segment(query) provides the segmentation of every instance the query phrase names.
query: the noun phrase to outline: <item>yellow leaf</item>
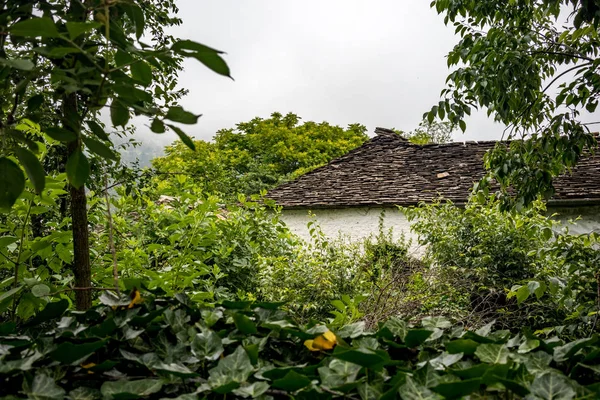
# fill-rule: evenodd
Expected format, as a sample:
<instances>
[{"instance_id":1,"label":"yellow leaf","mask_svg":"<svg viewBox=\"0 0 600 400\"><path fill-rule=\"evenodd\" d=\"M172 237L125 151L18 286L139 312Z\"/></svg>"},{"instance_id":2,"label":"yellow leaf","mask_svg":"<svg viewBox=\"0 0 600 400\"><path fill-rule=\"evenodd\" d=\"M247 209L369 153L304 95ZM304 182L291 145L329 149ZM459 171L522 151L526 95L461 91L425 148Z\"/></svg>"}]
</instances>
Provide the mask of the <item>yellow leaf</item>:
<instances>
[{"instance_id":1,"label":"yellow leaf","mask_svg":"<svg viewBox=\"0 0 600 400\"><path fill-rule=\"evenodd\" d=\"M312 340L306 340L303 344L311 351L330 350L334 348L337 343L337 339L334 333L328 330L323 334L318 336Z\"/></svg>"},{"instance_id":2,"label":"yellow leaf","mask_svg":"<svg viewBox=\"0 0 600 400\"><path fill-rule=\"evenodd\" d=\"M311 351L319 351L319 349L313 347L313 344L314 340L310 339L312 340L306 340L304 343L305 346Z\"/></svg>"},{"instance_id":3,"label":"yellow leaf","mask_svg":"<svg viewBox=\"0 0 600 400\"><path fill-rule=\"evenodd\" d=\"M143 300L139 291L137 288L134 288L130 295L131 300L132 299L129 305L128 304L128 308L133 308L135 304L140 304Z\"/></svg>"},{"instance_id":4,"label":"yellow leaf","mask_svg":"<svg viewBox=\"0 0 600 400\"><path fill-rule=\"evenodd\" d=\"M96 364L92 362L91 363L85 364L81 364L81 367L85 369L88 369L93 367L97 365Z\"/></svg>"}]
</instances>

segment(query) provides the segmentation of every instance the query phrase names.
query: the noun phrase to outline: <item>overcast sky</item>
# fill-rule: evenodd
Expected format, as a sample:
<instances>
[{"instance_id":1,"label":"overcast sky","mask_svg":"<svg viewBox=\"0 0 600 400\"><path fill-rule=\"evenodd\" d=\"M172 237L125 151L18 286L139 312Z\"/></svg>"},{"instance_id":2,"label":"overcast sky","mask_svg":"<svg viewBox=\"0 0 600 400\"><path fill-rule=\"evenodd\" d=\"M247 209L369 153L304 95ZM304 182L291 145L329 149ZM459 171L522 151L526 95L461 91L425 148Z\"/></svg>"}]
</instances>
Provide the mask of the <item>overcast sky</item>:
<instances>
[{"instance_id":1,"label":"overcast sky","mask_svg":"<svg viewBox=\"0 0 600 400\"><path fill-rule=\"evenodd\" d=\"M406 130L415 129L424 112L437 102L448 72L445 56L458 39L435 11L429 8L429 0L304 0L300 1L264 0L177 0L184 24L172 30L176 36L196 41L227 52L225 56L235 81L219 76L194 60L187 60L178 82L191 93L181 102L185 108L204 115L196 126L185 127L187 132L199 139L209 140L218 129L231 127L257 116L267 118L274 111L295 113L307 121L327 121L344 127L351 123L365 124L371 134L376 126ZM455 133L455 141L499 139L503 128L480 113L469 120L466 134Z\"/></svg>"}]
</instances>

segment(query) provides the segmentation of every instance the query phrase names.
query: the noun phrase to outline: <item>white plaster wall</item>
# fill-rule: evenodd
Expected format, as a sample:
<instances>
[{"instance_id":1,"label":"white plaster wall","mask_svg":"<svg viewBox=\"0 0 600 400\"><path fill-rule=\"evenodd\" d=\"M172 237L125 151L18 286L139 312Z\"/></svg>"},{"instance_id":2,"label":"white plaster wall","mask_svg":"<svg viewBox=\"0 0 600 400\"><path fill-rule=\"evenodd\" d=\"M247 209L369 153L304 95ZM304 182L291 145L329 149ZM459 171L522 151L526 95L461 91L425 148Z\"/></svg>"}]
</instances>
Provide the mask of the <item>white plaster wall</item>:
<instances>
[{"instance_id":1,"label":"white plaster wall","mask_svg":"<svg viewBox=\"0 0 600 400\"><path fill-rule=\"evenodd\" d=\"M593 232L600 233L600 207L596 206L589 207L548 207L548 214L553 215L555 214L554 218L561 221L562 225L568 227L571 234L585 234Z\"/></svg>"},{"instance_id":2,"label":"white plaster wall","mask_svg":"<svg viewBox=\"0 0 600 400\"><path fill-rule=\"evenodd\" d=\"M311 217L307 209L295 210L283 210L282 219L293 233L308 241L311 236L307 225L312 220L316 220L321 229L326 236L332 239L342 236L352 241L362 239L379 233L379 222L381 213L385 211L384 224L385 233L392 227L393 239L399 239L403 233L407 240L411 240L411 254L420 255L422 251L418 244L416 235L411 232L409 220L398 208L373 208L361 207L359 208L323 209L310 210L315 217Z\"/></svg>"}]
</instances>

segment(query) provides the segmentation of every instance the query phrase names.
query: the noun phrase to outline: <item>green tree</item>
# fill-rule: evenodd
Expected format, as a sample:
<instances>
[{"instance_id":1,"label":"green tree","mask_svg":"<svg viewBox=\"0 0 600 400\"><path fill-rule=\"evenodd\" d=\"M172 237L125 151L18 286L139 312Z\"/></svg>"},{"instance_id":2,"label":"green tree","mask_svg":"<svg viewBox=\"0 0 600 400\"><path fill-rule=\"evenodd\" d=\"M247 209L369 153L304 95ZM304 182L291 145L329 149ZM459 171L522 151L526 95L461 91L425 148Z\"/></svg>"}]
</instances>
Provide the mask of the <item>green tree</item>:
<instances>
[{"instance_id":1,"label":"green tree","mask_svg":"<svg viewBox=\"0 0 600 400\"><path fill-rule=\"evenodd\" d=\"M359 124L352 124L346 129L323 122L319 123L311 122L300 123L300 117L289 112L286 116L274 112L269 119L255 118L248 122L238 124L235 129L223 129L218 131L213 142L196 141L196 152L178 143L166 149L166 156L153 160L153 165L160 177L162 187L171 185L175 187L189 178L194 179L209 192L218 192L234 197L237 193L250 194L258 194L261 190L270 188L282 181L296 177L328 162L359 146L367 140L366 128Z\"/></svg>"},{"instance_id":2,"label":"green tree","mask_svg":"<svg viewBox=\"0 0 600 400\"><path fill-rule=\"evenodd\" d=\"M110 110L111 123L117 130L127 126L132 115L142 115L152 119L151 130L158 134L172 129L192 149L194 144L177 124L195 124L199 116L183 109L175 103L182 93L174 91L175 77L183 57L193 57L220 75L229 76L229 69L218 51L192 41L175 39L165 34L163 27L181 22L172 15L178 11L174 1L49 0L16 0L0 3L0 26L3 33L0 39L0 139L0 209L7 211L25 191L27 177L36 195L43 195L46 183L45 172L38 158L44 141L52 140L62 143L59 154L67 158L64 165L68 179L74 250L73 271L77 288L89 288L91 280L88 232L86 186L90 176L90 159L96 156L108 163L117 161L110 135L96 118L103 109ZM91 291L76 290L77 308L84 309L91 305ZM16 128L27 120L38 122L41 130L33 133ZM18 261L15 265L14 286L18 284Z\"/></svg>"},{"instance_id":3,"label":"green tree","mask_svg":"<svg viewBox=\"0 0 600 400\"><path fill-rule=\"evenodd\" d=\"M453 125L449 122L438 122L434 121L430 122L424 119L415 130L405 133L399 130L399 134L407 139L413 144L422 145L435 143L440 144L452 142Z\"/></svg>"},{"instance_id":4,"label":"green tree","mask_svg":"<svg viewBox=\"0 0 600 400\"><path fill-rule=\"evenodd\" d=\"M596 1L578 0L434 0L431 4L444 18L446 24L452 24L461 39L448 56L448 66L453 68L447 79L447 86L442 92L442 100L426 114L430 122L436 117L445 118L465 130L466 126L464 119L473 109L482 108L497 121L507 125L507 140L526 136L527 140L512 141L509 146L501 144L487 155L485 161L491 176L501 184L507 204L529 204L542 192L547 198L553 194L552 178L573 167L586 150L593 149L598 145L589 128L590 124L581 120L585 112L593 113L596 109L600 92L600 81L598 73L600 44L598 30L600 4ZM513 185L515 196L509 198L507 189Z\"/></svg>"}]
</instances>

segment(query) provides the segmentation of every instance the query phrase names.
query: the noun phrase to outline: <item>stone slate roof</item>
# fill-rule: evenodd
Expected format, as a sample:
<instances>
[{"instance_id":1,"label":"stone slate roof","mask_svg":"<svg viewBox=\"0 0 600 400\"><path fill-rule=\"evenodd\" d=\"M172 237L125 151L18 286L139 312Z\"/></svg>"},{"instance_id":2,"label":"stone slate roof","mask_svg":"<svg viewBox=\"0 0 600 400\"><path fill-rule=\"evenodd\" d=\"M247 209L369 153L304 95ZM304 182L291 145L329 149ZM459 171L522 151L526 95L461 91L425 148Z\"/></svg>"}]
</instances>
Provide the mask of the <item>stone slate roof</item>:
<instances>
[{"instance_id":1,"label":"stone slate roof","mask_svg":"<svg viewBox=\"0 0 600 400\"><path fill-rule=\"evenodd\" d=\"M285 208L332 208L366 206L416 205L420 202L428 202L442 197L455 203L464 203L470 194L473 183L479 180L484 174L482 158L485 152L496 145L496 141L458 142L443 144L433 144L421 146L412 144L390 130L377 128L375 137L343 156L294 180L283 184L270 191L267 196ZM600 155L581 160L571 175L559 177L555 180L556 196L552 199L557 203L586 205L600 202Z\"/></svg>"}]
</instances>

